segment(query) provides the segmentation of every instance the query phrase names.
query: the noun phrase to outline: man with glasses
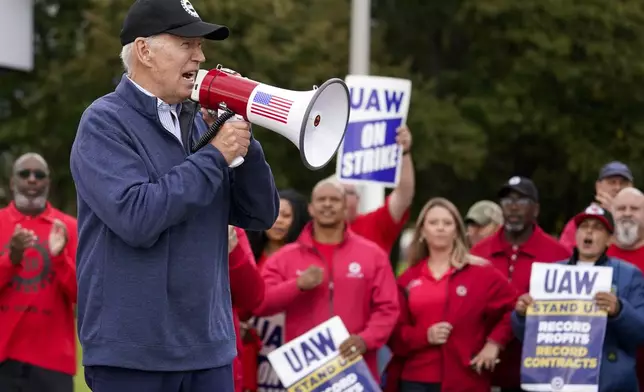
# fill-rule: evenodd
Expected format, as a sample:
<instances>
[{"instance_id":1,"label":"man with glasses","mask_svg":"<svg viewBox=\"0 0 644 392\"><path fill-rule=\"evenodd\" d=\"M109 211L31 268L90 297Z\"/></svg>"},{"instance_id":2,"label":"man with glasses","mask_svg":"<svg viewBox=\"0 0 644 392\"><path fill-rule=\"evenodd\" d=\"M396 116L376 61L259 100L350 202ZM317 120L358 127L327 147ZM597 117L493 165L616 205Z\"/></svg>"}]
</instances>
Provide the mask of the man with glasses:
<instances>
[{"instance_id":1,"label":"man with glasses","mask_svg":"<svg viewBox=\"0 0 644 392\"><path fill-rule=\"evenodd\" d=\"M501 188L498 194L503 214L504 225L502 230L480 242L472 248L471 253L484 258L488 260L500 270L520 293L529 292L530 275L532 263L537 262L554 262L559 260L566 259L570 256L570 252L553 238L542 230L537 223L539 211L539 202L538 191L532 180L524 177L514 176L507 181ZM494 374L494 385L500 387L502 392L520 392L520 379L521 345L516 339L503 350L500 359L500 363Z\"/></svg>"},{"instance_id":2,"label":"man with glasses","mask_svg":"<svg viewBox=\"0 0 644 392\"><path fill-rule=\"evenodd\" d=\"M0 390L31 392L73 392L73 376L76 371L74 313L77 292L76 288L75 261L77 238L77 227L76 220L51 206L47 200L50 182L48 164L39 154L29 153L20 157L14 164L10 184L14 200L6 207L0 210L0 302Z\"/></svg>"}]
</instances>

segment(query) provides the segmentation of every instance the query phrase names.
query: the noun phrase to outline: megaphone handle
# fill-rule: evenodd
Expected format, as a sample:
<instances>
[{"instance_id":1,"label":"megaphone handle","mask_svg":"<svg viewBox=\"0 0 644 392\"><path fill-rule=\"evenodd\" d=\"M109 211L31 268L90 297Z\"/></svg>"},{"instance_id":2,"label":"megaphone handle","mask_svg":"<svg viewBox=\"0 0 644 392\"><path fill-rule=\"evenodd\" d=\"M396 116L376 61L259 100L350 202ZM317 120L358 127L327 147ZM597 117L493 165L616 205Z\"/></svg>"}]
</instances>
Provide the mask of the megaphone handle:
<instances>
[{"instance_id":1,"label":"megaphone handle","mask_svg":"<svg viewBox=\"0 0 644 392\"><path fill-rule=\"evenodd\" d=\"M230 168L235 168L239 166L244 162L244 158L240 156L234 158L232 162L229 165ZM227 122L238 121L244 121L244 119L242 116L235 114L235 115L226 121L227 124ZM219 109L218 112L218 117L220 117L226 113L228 113L226 111Z\"/></svg>"},{"instance_id":2,"label":"megaphone handle","mask_svg":"<svg viewBox=\"0 0 644 392\"><path fill-rule=\"evenodd\" d=\"M235 158L234 159L230 165L228 166L231 168L235 168L239 166L244 162L244 158L240 156Z\"/></svg>"}]
</instances>

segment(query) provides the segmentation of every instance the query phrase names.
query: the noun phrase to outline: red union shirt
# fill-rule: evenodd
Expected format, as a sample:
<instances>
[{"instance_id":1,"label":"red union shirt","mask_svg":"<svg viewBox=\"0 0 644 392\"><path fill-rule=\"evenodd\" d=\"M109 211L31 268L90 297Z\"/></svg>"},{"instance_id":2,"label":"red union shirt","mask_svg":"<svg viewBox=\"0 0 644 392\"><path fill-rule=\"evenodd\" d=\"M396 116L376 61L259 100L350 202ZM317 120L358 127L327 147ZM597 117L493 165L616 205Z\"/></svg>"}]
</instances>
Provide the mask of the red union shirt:
<instances>
[{"instance_id":1,"label":"red union shirt","mask_svg":"<svg viewBox=\"0 0 644 392\"><path fill-rule=\"evenodd\" d=\"M31 364L39 367L72 375L76 373L76 348L74 306L77 294L75 263L77 239L77 224L75 219L48 205L43 213L35 217L25 216L12 204L0 210L0 245L3 249L0 253L0 363L7 358ZM26 250L21 265L13 266L9 259L9 242L17 224L34 231L39 240L33 247ZM69 237L68 242L59 256L53 256L49 253L47 241L55 219L59 219L66 225Z\"/></svg>"},{"instance_id":2,"label":"red union shirt","mask_svg":"<svg viewBox=\"0 0 644 392\"><path fill-rule=\"evenodd\" d=\"M398 223L394 221L389 210L390 196L386 196L384 205L371 212L357 216L355 220L349 224L351 230L355 233L375 243L389 255L393 246L409 218L409 209L406 210Z\"/></svg>"}]
</instances>

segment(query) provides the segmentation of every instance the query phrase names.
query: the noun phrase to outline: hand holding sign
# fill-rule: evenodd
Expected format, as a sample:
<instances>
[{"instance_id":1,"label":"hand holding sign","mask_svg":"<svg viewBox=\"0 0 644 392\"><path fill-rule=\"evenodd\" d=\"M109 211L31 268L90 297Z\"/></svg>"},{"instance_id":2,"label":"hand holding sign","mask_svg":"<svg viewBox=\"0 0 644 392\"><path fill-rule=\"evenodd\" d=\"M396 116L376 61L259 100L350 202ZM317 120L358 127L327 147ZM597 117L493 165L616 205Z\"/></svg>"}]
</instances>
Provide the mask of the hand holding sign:
<instances>
[{"instance_id":1,"label":"hand holding sign","mask_svg":"<svg viewBox=\"0 0 644 392\"><path fill-rule=\"evenodd\" d=\"M412 138L411 133L409 129L406 125L402 125L396 129L396 143L400 145L402 150L403 154L409 152L412 144Z\"/></svg>"},{"instance_id":2,"label":"hand holding sign","mask_svg":"<svg viewBox=\"0 0 644 392\"><path fill-rule=\"evenodd\" d=\"M515 308L516 313L521 316L525 316L528 308L533 302L533 300L529 293L527 293L520 296L517 301Z\"/></svg>"},{"instance_id":3,"label":"hand holding sign","mask_svg":"<svg viewBox=\"0 0 644 392\"><path fill-rule=\"evenodd\" d=\"M600 292L595 295L595 301L598 307L603 310L606 310L609 316L614 316L618 314L620 310L620 304L618 298L614 294L605 292Z\"/></svg>"},{"instance_id":4,"label":"hand holding sign","mask_svg":"<svg viewBox=\"0 0 644 392\"><path fill-rule=\"evenodd\" d=\"M427 330L427 334L428 342L433 345L440 345L444 344L447 340L450 334L453 327L450 323L446 322L440 322L433 325Z\"/></svg>"},{"instance_id":5,"label":"hand holding sign","mask_svg":"<svg viewBox=\"0 0 644 392\"><path fill-rule=\"evenodd\" d=\"M297 285L300 290L310 290L316 287L323 282L324 270L319 267L314 265L310 265L297 279Z\"/></svg>"},{"instance_id":6,"label":"hand holding sign","mask_svg":"<svg viewBox=\"0 0 644 392\"><path fill-rule=\"evenodd\" d=\"M366 352L366 345L364 341L360 336L356 335L352 335L340 345L339 349L340 353L343 357L349 361L351 361Z\"/></svg>"}]
</instances>

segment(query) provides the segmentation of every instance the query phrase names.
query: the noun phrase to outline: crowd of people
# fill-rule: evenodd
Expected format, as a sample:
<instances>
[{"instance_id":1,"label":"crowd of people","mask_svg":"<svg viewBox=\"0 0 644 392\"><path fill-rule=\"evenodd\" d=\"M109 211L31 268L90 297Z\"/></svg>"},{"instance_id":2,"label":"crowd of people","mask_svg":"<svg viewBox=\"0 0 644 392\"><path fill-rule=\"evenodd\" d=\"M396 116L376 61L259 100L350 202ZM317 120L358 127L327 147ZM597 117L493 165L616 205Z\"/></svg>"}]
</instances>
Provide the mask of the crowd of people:
<instances>
[{"instance_id":1,"label":"crowd of people","mask_svg":"<svg viewBox=\"0 0 644 392\"><path fill-rule=\"evenodd\" d=\"M357 214L360 197L354 186L329 178L319 181L308 194L276 189L271 169L247 121L225 122L208 145L193 153L193 145L216 120L190 98L199 66L205 59L201 46L203 39L224 40L230 33L225 26L205 23L188 0L135 1L121 30L122 58L126 71L115 91L96 100L84 111L71 152L70 167L77 192L78 216L70 217L48 203L50 173L46 160L31 152L14 161L10 185L14 200L0 211L0 236L5 244L0 252L0 392L72 392L76 368L75 309L86 382L93 392L255 392L258 388L257 359L262 343L251 319L283 313L287 342L334 316L339 316L351 335L339 347L340 355L351 360L362 356L370 371L386 392L489 392L493 387L505 392L521 391L521 354L527 308L534 302L529 293L532 265L536 262L613 267L613 290L595 295L596 305L608 315L600 367L599 392L644 391L644 246L644 194L636 188L630 168L621 162L608 162L600 171L595 187L596 199L573 217L557 239L539 227L539 191L532 179L515 175L499 186L499 193L476 203L463 215L451 201L438 197L424 202L414 224L409 224L415 189L411 131L404 125L396 130L401 153L400 181L381 207L366 214ZM406 270L395 274L389 256L398 238L404 238ZM233 169L229 166L241 155L245 163Z\"/></svg>"},{"instance_id":2,"label":"crowd of people","mask_svg":"<svg viewBox=\"0 0 644 392\"><path fill-rule=\"evenodd\" d=\"M505 392L520 391L521 346L526 310L532 301L529 292L531 265L535 261L608 266L620 272L614 276L615 292L597 294L596 303L609 314L601 366L599 391L637 391L644 362L637 349L644 341L644 281L640 270L644 265L644 195L633 186L632 174L626 165L613 161L602 168L596 183L596 200L572 219L558 240L545 232L538 225L539 201L537 186L527 177L513 177L500 187L496 202L489 200L476 202L463 216L448 199L434 198L425 203L412 228L406 254L406 269L396 277L388 256L397 238L407 226L414 189L413 170L405 170L399 187L393 190L382 207L364 215L356 214L359 197L354 187L329 178L319 181L308 198L292 189L279 191L279 216L268 230L246 230L230 225L228 231L229 279L237 353L233 362L235 392L257 392L257 358L262 342L249 319L283 312L287 342L337 314L352 335L339 349L349 359L362 354L374 378L382 381L384 391L488 391L494 386ZM40 155L29 152L15 161L11 183L14 199L0 214L6 245L0 259L0 391L71 391L75 364L74 308L77 296L75 258L77 243L76 220L52 207L47 200L50 179L47 163ZM411 131L401 126L398 141L406 149L411 149ZM378 366L378 351L386 347L392 354L383 371ZM574 227L572 248L569 242L570 224ZM411 153L404 164L411 166Z\"/></svg>"}]
</instances>

